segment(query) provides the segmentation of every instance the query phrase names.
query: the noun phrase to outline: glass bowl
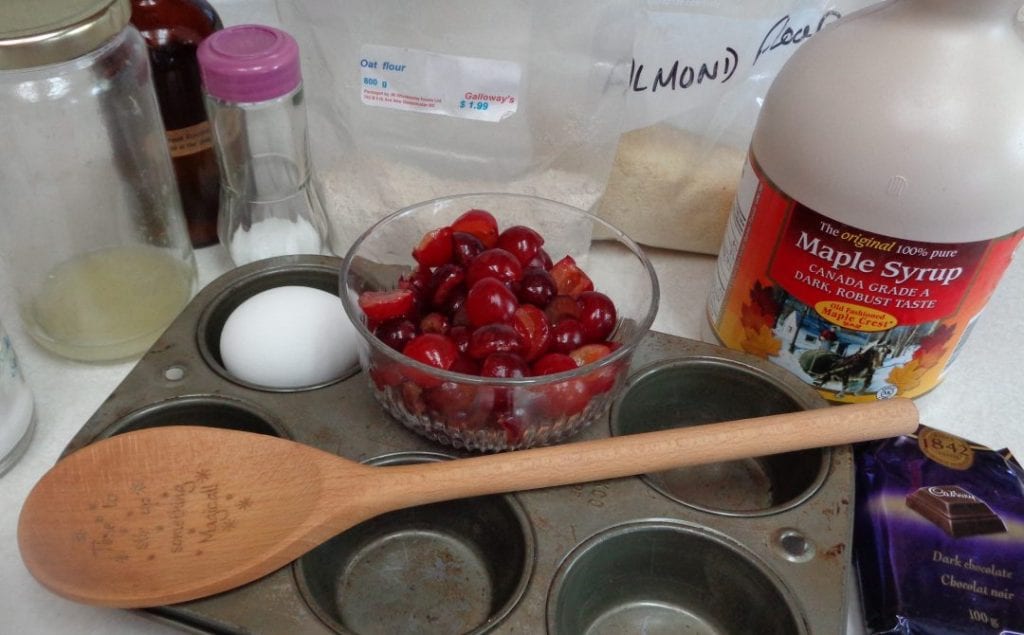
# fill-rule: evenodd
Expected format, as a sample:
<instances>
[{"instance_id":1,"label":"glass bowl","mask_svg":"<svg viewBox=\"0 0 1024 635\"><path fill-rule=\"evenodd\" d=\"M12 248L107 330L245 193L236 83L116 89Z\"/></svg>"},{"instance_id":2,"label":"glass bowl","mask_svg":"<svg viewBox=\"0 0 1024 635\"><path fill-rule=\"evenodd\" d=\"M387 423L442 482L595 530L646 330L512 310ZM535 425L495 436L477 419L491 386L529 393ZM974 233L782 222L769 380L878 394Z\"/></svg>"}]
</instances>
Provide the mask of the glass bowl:
<instances>
[{"instance_id":1,"label":"glass bowl","mask_svg":"<svg viewBox=\"0 0 1024 635\"><path fill-rule=\"evenodd\" d=\"M476 451L502 451L556 443L569 438L606 412L624 382L632 356L653 322L658 307L659 291L656 274L641 248L618 229L582 210L555 201L526 195L490 193L457 195L416 204L389 215L367 230L351 247L341 268L341 300L359 335L359 360L371 390L385 411L413 431L446 445ZM483 209L495 216L500 231L517 224L532 228L544 238L543 248L555 263L568 254L593 282L594 289L611 297L618 317L609 337L611 352L593 362L559 373L515 378L493 378L442 370L407 357L375 336L357 300L362 292L390 290L406 284L418 264L411 253L428 231L447 226L470 209Z\"/></svg>"}]
</instances>

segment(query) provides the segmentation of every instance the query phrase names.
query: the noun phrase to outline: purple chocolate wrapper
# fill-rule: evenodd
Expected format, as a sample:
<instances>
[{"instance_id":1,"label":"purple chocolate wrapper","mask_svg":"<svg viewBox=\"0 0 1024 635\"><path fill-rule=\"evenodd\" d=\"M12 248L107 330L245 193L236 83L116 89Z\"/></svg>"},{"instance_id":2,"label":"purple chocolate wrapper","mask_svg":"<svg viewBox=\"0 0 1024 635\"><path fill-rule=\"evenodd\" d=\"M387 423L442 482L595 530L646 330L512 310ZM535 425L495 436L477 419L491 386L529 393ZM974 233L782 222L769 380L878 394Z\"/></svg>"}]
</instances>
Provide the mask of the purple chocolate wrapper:
<instances>
[{"instance_id":1,"label":"purple chocolate wrapper","mask_svg":"<svg viewBox=\"0 0 1024 635\"><path fill-rule=\"evenodd\" d=\"M857 446L857 485L854 556L858 571L865 619L870 634L940 635L1024 633L1024 469L1005 451L998 452L923 426L914 434Z\"/></svg>"}]
</instances>

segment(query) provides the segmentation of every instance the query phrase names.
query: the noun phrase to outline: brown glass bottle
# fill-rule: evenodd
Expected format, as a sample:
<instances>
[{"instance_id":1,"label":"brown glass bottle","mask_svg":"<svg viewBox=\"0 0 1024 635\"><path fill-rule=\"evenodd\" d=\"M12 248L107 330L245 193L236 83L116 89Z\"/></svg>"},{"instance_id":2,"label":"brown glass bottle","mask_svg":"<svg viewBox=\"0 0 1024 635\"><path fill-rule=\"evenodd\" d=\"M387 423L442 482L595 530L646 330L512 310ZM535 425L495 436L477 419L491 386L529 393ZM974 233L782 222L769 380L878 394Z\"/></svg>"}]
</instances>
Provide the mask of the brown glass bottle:
<instances>
[{"instance_id":1,"label":"brown glass bottle","mask_svg":"<svg viewBox=\"0 0 1024 635\"><path fill-rule=\"evenodd\" d=\"M215 10L204 0L132 0L131 22L140 32L148 45L150 62L156 93L170 148L179 190L192 244L199 247L217 242L217 217L219 202L219 171L203 101L196 51L202 39L223 26Z\"/></svg>"}]
</instances>

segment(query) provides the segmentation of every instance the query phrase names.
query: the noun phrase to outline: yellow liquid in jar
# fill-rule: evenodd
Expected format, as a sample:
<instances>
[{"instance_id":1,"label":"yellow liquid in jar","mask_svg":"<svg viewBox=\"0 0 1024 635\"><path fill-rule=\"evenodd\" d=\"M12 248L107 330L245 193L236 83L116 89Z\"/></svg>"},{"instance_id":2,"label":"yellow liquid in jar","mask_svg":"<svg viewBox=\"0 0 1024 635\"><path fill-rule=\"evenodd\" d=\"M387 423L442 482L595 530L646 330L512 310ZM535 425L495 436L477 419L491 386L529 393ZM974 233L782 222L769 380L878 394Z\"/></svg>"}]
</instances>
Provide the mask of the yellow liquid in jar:
<instances>
[{"instance_id":1,"label":"yellow liquid in jar","mask_svg":"<svg viewBox=\"0 0 1024 635\"><path fill-rule=\"evenodd\" d=\"M28 309L25 321L29 332L44 347L61 356L84 361L106 361L126 358L147 350L190 300L195 286L195 270L192 261L183 261L169 250L147 245L108 248L88 253L58 265L51 271Z\"/></svg>"}]
</instances>

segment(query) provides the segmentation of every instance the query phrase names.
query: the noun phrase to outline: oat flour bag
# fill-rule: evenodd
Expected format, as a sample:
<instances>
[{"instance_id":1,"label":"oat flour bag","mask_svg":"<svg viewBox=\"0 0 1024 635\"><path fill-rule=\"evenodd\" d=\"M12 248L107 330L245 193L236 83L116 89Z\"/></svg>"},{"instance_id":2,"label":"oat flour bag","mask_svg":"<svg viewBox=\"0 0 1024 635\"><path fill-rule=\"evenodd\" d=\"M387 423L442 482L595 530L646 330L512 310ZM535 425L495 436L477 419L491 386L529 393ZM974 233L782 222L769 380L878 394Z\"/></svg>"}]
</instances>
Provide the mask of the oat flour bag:
<instances>
[{"instance_id":1,"label":"oat flour bag","mask_svg":"<svg viewBox=\"0 0 1024 635\"><path fill-rule=\"evenodd\" d=\"M586 0L506 2L502 0L431 2L400 0L276 0L282 24L299 40L303 51L314 160L324 184L324 198L340 248L345 248L370 224L391 211L434 197L469 192L498 191L534 194L589 209L595 205L607 181L624 112L626 84L633 41L634 3L630 0Z\"/></svg>"}]
</instances>

